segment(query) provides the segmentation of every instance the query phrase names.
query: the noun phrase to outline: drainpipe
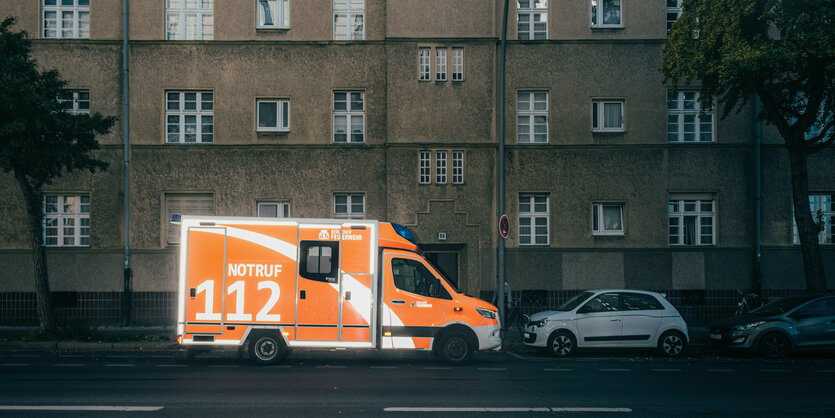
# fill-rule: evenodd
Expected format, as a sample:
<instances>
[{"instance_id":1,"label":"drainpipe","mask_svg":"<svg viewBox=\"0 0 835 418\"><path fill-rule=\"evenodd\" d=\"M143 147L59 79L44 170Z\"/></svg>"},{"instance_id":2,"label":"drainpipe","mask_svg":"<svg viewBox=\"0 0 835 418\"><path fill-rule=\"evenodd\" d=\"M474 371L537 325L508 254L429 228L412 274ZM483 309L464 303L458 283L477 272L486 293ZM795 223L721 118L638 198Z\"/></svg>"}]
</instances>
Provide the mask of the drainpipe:
<instances>
[{"instance_id":1,"label":"drainpipe","mask_svg":"<svg viewBox=\"0 0 835 418\"><path fill-rule=\"evenodd\" d=\"M123 114L124 140L124 223L125 232L124 253L124 263L122 313L122 325L125 326L131 323L132 298L131 287L130 238L130 173L129 108L129 0L124 0L123 7Z\"/></svg>"},{"instance_id":2,"label":"drainpipe","mask_svg":"<svg viewBox=\"0 0 835 418\"><path fill-rule=\"evenodd\" d=\"M761 263L762 259L761 242L761 143L761 125L759 120L760 108L759 96L757 95L754 100L755 126L754 149L754 156L755 164L754 171L755 217L755 249L754 272L754 289L755 293L762 295L762 276Z\"/></svg>"},{"instance_id":3,"label":"drainpipe","mask_svg":"<svg viewBox=\"0 0 835 418\"><path fill-rule=\"evenodd\" d=\"M498 210L497 219L505 213L505 169L504 165L505 155L504 145L505 141L505 73L506 51L506 40L509 0L504 0L504 6L501 39L500 62L499 93L499 128L498 151ZM505 245L504 238L498 236L497 265L497 303L499 310L499 316L503 330L507 329L506 321L505 290Z\"/></svg>"}]
</instances>

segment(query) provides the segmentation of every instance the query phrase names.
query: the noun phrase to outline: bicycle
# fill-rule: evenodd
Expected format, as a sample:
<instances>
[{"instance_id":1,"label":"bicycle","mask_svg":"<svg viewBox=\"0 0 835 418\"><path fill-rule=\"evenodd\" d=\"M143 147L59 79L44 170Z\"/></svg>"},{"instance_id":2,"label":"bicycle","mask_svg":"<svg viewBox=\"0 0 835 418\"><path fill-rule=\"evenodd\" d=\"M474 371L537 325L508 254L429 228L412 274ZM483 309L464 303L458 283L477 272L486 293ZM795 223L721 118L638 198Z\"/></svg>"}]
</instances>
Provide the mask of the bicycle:
<instances>
[{"instance_id":1,"label":"bicycle","mask_svg":"<svg viewBox=\"0 0 835 418\"><path fill-rule=\"evenodd\" d=\"M748 313L752 310L760 307L765 304L765 299L759 295L753 292L746 294L739 290L737 292L741 298L737 303L737 307L735 312L735 316L737 316Z\"/></svg>"}]
</instances>

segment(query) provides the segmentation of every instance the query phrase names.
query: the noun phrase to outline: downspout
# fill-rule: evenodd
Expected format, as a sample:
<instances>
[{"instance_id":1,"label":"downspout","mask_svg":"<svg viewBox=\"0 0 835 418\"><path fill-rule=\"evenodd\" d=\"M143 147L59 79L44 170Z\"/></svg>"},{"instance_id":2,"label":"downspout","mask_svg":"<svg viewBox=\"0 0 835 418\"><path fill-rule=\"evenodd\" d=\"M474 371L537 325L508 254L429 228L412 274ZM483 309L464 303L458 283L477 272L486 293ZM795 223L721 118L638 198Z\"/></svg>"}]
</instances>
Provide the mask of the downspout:
<instances>
[{"instance_id":1,"label":"downspout","mask_svg":"<svg viewBox=\"0 0 835 418\"><path fill-rule=\"evenodd\" d=\"M761 158L761 127L759 119L760 109L759 97L755 95L754 106L755 119L754 156L755 165L754 170L755 217L755 249L754 272L754 292L758 294L762 295L762 273L761 264L762 260L761 241Z\"/></svg>"},{"instance_id":2,"label":"downspout","mask_svg":"<svg viewBox=\"0 0 835 418\"><path fill-rule=\"evenodd\" d=\"M123 282L122 325L125 326L131 323L132 300L131 287L130 237L130 178L129 103L129 0L124 0L123 8L123 107L124 147L123 151L124 157L124 226L125 230L124 255L124 269Z\"/></svg>"},{"instance_id":3,"label":"downspout","mask_svg":"<svg viewBox=\"0 0 835 418\"><path fill-rule=\"evenodd\" d=\"M498 198L497 219L503 215L505 211L505 169L504 165L505 155L504 145L505 141L505 73L506 51L506 39L508 15L509 0L505 0L504 4L501 39L500 62L499 89L499 114L498 165ZM504 238L498 236L497 263L497 303L499 311L500 322L503 330L507 329L506 321L505 290L505 245Z\"/></svg>"}]
</instances>

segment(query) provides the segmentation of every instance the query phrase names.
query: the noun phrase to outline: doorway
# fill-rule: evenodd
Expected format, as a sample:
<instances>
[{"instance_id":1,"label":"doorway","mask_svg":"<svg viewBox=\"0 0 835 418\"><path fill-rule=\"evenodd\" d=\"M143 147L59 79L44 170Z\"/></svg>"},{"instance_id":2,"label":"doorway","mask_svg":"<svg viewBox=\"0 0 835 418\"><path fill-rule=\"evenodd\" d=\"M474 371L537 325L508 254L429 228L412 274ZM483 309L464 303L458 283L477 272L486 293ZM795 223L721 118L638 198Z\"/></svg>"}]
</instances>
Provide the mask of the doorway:
<instances>
[{"instance_id":1,"label":"doorway","mask_svg":"<svg viewBox=\"0 0 835 418\"><path fill-rule=\"evenodd\" d=\"M426 259L444 275L453 287L458 288L458 251L454 252L425 252L424 255Z\"/></svg>"}]
</instances>

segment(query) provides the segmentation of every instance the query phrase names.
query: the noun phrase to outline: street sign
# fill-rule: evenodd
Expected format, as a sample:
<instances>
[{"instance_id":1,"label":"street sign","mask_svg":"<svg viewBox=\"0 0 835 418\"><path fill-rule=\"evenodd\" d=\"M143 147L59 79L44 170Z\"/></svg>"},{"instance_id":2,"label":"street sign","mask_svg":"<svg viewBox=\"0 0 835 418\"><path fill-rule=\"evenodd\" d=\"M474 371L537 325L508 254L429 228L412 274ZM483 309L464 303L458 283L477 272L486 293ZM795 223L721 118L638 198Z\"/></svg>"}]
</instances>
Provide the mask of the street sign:
<instances>
[{"instance_id":1,"label":"street sign","mask_svg":"<svg viewBox=\"0 0 835 418\"><path fill-rule=\"evenodd\" d=\"M507 215L503 215L500 217L499 224L499 231L502 238L508 238L509 232L509 223Z\"/></svg>"}]
</instances>

